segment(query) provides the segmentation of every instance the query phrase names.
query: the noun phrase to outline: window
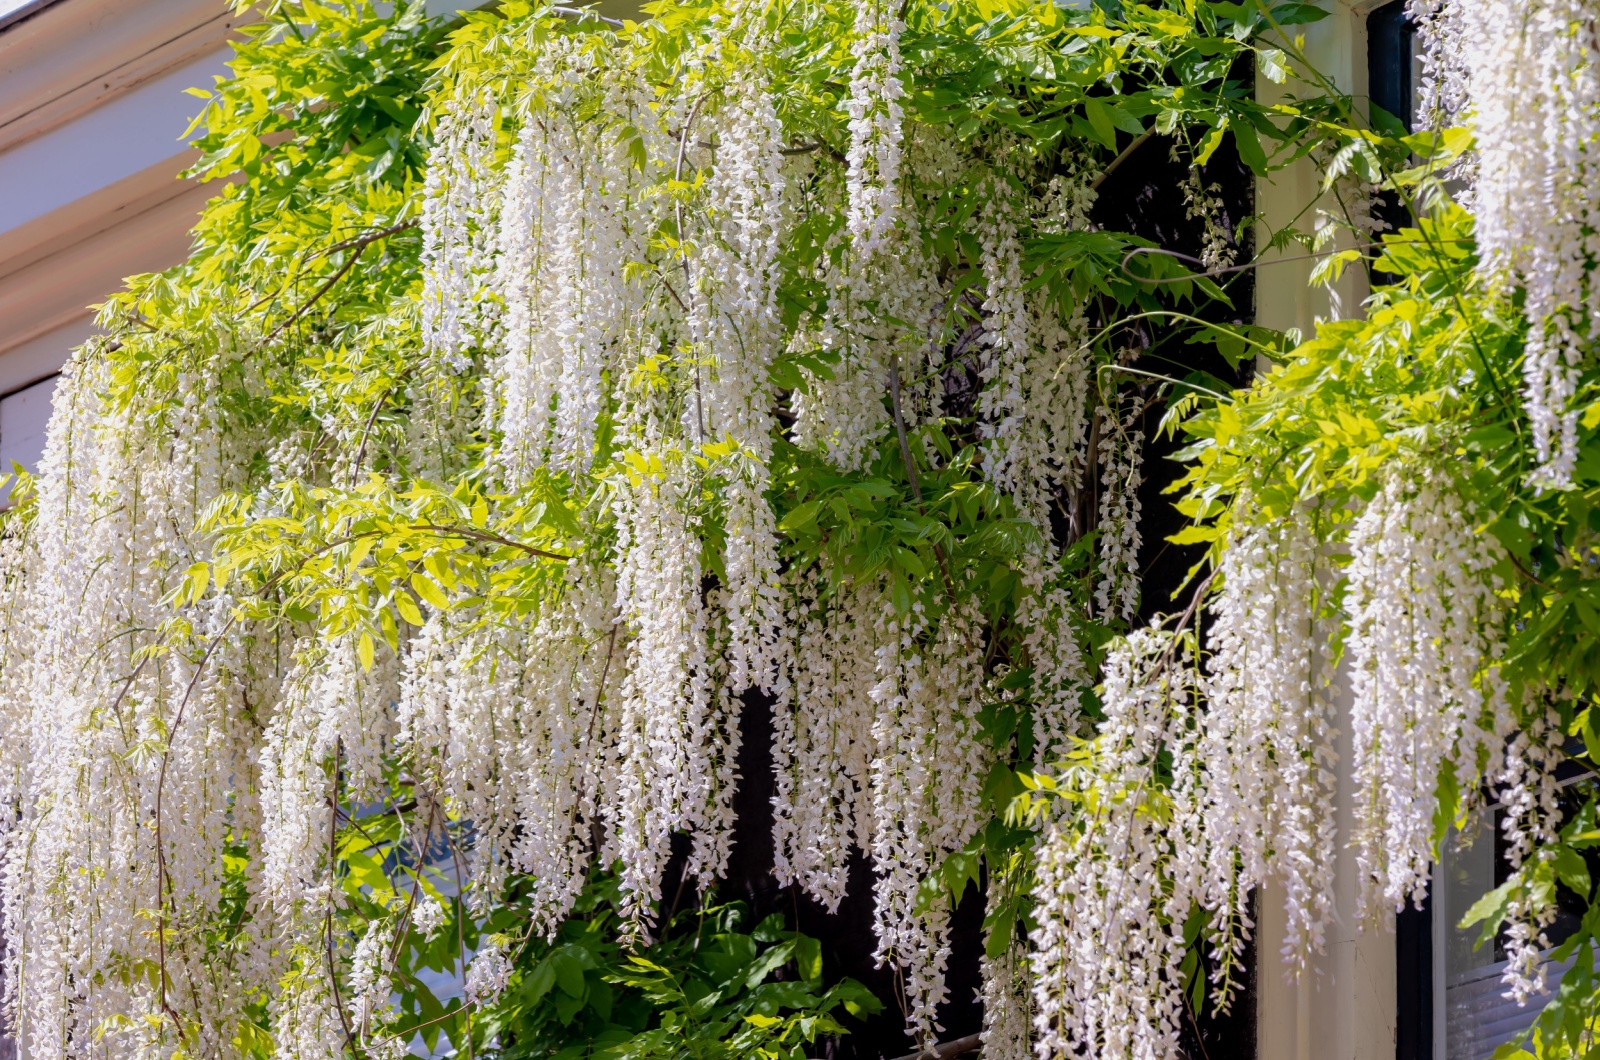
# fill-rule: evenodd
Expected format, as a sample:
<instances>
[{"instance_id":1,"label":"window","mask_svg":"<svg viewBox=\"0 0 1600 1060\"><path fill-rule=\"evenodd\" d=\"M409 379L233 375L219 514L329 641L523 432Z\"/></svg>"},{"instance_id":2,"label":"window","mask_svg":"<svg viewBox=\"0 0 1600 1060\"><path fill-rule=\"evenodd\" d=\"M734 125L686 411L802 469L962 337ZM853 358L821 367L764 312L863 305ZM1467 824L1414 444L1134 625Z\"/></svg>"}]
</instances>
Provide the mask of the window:
<instances>
[{"instance_id":1,"label":"window","mask_svg":"<svg viewBox=\"0 0 1600 1060\"><path fill-rule=\"evenodd\" d=\"M1507 997L1500 978L1507 962L1503 936L1478 946L1480 928L1462 929L1458 924L1477 899L1508 879L1512 870L1506 855L1501 808L1493 805L1476 813L1460 831L1452 830L1446 840L1424 909L1406 909L1397 922L1397 1060L1488 1060L1499 1046L1532 1026L1548 996L1532 998L1524 1007ZM1563 886L1558 891L1558 914L1545 935L1557 947L1578 929L1587 904ZM1565 814L1575 813L1593 790L1594 775L1586 774L1564 780L1562 807ZM1548 981L1553 992L1570 961L1548 965Z\"/></svg>"},{"instance_id":2,"label":"window","mask_svg":"<svg viewBox=\"0 0 1600 1060\"><path fill-rule=\"evenodd\" d=\"M1384 114L1400 121L1408 131L1413 129L1417 101L1416 92L1419 75L1415 27L1406 15L1404 0L1396 0L1374 10L1367 18L1368 48L1368 97L1374 109L1371 116L1374 125L1381 128L1385 122ZM1393 192L1381 192L1374 212L1376 219L1385 223L1390 232L1412 223L1409 214Z\"/></svg>"},{"instance_id":3,"label":"window","mask_svg":"<svg viewBox=\"0 0 1600 1060\"><path fill-rule=\"evenodd\" d=\"M43 451L57 377L53 375L0 398L0 472L9 475L14 463L36 472ZM0 504L9 505L9 483L0 494Z\"/></svg>"},{"instance_id":4,"label":"window","mask_svg":"<svg viewBox=\"0 0 1600 1060\"><path fill-rule=\"evenodd\" d=\"M1368 46L1368 94L1372 103L1403 123L1408 130L1412 130L1416 100L1416 51L1415 28L1406 15L1404 0L1397 0L1373 11L1367 18Z\"/></svg>"}]
</instances>

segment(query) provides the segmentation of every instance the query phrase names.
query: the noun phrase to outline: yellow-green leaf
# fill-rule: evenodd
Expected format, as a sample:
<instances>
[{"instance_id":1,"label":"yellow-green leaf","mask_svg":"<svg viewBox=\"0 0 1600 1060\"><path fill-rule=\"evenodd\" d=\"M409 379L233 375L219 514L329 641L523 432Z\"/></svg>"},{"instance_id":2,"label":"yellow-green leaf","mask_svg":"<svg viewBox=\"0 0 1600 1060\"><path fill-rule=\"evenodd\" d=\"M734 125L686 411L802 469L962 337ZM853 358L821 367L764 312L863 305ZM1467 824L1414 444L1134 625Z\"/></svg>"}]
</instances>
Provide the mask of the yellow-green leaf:
<instances>
[{"instance_id":1,"label":"yellow-green leaf","mask_svg":"<svg viewBox=\"0 0 1600 1060\"><path fill-rule=\"evenodd\" d=\"M424 622L420 609L410 595L403 592L397 595L395 602L396 609L403 620L414 626L422 626Z\"/></svg>"},{"instance_id":2,"label":"yellow-green leaf","mask_svg":"<svg viewBox=\"0 0 1600 1060\"><path fill-rule=\"evenodd\" d=\"M449 600L443 590L431 579L419 572L412 575L410 582L417 595L430 604L442 610L449 609Z\"/></svg>"}]
</instances>

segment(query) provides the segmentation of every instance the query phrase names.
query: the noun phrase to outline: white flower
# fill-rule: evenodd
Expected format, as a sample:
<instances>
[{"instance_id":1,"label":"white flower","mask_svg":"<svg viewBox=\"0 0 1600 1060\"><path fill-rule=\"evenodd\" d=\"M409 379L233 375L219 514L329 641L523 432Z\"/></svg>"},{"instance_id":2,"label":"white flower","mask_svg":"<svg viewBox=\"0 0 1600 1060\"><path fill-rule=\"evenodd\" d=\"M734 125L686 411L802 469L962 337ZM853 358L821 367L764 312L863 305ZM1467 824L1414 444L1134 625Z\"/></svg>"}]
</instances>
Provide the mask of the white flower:
<instances>
[{"instance_id":1,"label":"white flower","mask_svg":"<svg viewBox=\"0 0 1600 1060\"><path fill-rule=\"evenodd\" d=\"M1138 527L1141 508L1139 489L1142 483L1142 457L1143 431L1133 428L1138 416L1132 408L1125 419L1111 408L1102 406L1098 411L1100 426L1099 456L1102 489L1100 494L1098 579L1095 591L1095 602L1100 615L1130 622L1136 617L1139 603L1138 554L1142 541Z\"/></svg>"},{"instance_id":2,"label":"white flower","mask_svg":"<svg viewBox=\"0 0 1600 1060\"><path fill-rule=\"evenodd\" d=\"M1514 871L1530 875L1529 858L1546 859L1553 857L1562 819L1554 770L1563 758L1560 748L1560 718L1550 709L1524 732L1518 732L1510 742L1498 780L1504 812L1503 828L1507 857ZM1525 887L1515 891L1506 910L1507 962L1501 978L1507 989L1505 996L1524 1006L1532 996L1547 991L1548 967L1543 955L1552 945L1544 931L1554 922L1558 911L1553 892L1539 903L1537 889Z\"/></svg>"},{"instance_id":3,"label":"white flower","mask_svg":"<svg viewBox=\"0 0 1600 1060\"><path fill-rule=\"evenodd\" d=\"M1221 592L1214 598L1201 758L1206 764L1205 817L1209 866L1206 902L1227 945L1218 975L1231 972L1253 920L1251 893L1273 878L1283 885L1288 916L1282 951L1289 963L1302 969L1311 951L1321 952L1332 912L1331 875L1335 860L1334 767L1329 629L1318 617L1324 581L1332 578L1320 556L1315 511L1297 510L1272 520L1249 521L1252 502L1247 496L1235 507L1238 518L1220 564Z\"/></svg>"},{"instance_id":4,"label":"white flower","mask_svg":"<svg viewBox=\"0 0 1600 1060\"><path fill-rule=\"evenodd\" d=\"M469 963L465 978L465 995L468 1001L481 1005L493 1003L507 988L513 969L510 954L507 947L508 939L501 934L490 934L483 938L477 951Z\"/></svg>"},{"instance_id":5,"label":"white flower","mask_svg":"<svg viewBox=\"0 0 1600 1060\"><path fill-rule=\"evenodd\" d=\"M423 895L415 903L411 911L411 926L426 941L432 941L438 934L450 916L443 904L431 896Z\"/></svg>"},{"instance_id":6,"label":"white flower","mask_svg":"<svg viewBox=\"0 0 1600 1060\"><path fill-rule=\"evenodd\" d=\"M1106 715L1089 760L1057 777L1057 784L1080 799L1049 823L1037 857L1033 951L1035 1054L1042 1060L1090 1055L1108 1060L1155 1060L1180 1054L1179 1033L1184 1011L1184 923L1201 894L1205 845L1197 785L1199 769L1191 652L1165 631L1142 629L1131 634L1108 655L1102 698ZM1164 791L1157 774L1162 754L1169 757L1174 780Z\"/></svg>"},{"instance_id":7,"label":"white flower","mask_svg":"<svg viewBox=\"0 0 1600 1060\"><path fill-rule=\"evenodd\" d=\"M421 309L424 343L442 366L459 373L471 365L466 353L481 328L478 283L489 267L488 248L494 205L492 189L484 185L493 149L492 107L481 100L452 100L441 113L427 167L422 213L424 283Z\"/></svg>"},{"instance_id":8,"label":"white flower","mask_svg":"<svg viewBox=\"0 0 1600 1060\"><path fill-rule=\"evenodd\" d=\"M389 1010L392 985L387 966L394 941L393 925L383 918L370 922L366 932L356 946L351 958L351 969L348 979L346 1004L353 1023L365 1038Z\"/></svg>"},{"instance_id":9,"label":"white flower","mask_svg":"<svg viewBox=\"0 0 1600 1060\"><path fill-rule=\"evenodd\" d=\"M901 61L900 38L905 26L887 0L865 0L857 5L852 52L856 60L850 82L848 103L850 142L846 179L848 190L847 226L858 252L868 257L884 248L886 235L895 225L900 204L900 181L904 86L900 79Z\"/></svg>"},{"instance_id":10,"label":"white flower","mask_svg":"<svg viewBox=\"0 0 1600 1060\"><path fill-rule=\"evenodd\" d=\"M1483 267L1490 275L1507 277L1523 287L1529 331L1523 365L1525 402L1540 463L1534 481L1557 488L1569 483L1576 459L1578 411L1572 407L1580 366L1600 324L1600 287L1589 275L1600 250L1600 199L1592 193L1600 167L1600 47L1592 28L1594 10L1586 0L1412 0L1408 10L1419 21L1426 58L1422 117L1441 125L1465 118L1475 135L1476 162L1471 197Z\"/></svg>"},{"instance_id":11,"label":"white flower","mask_svg":"<svg viewBox=\"0 0 1600 1060\"><path fill-rule=\"evenodd\" d=\"M1460 486L1441 471L1425 468L1393 471L1350 530L1347 649L1352 673L1353 773L1357 792L1353 840L1362 881L1362 909L1381 918L1424 896L1432 860L1440 770L1451 770L1464 800L1470 801L1483 775L1498 774L1505 742L1513 727L1504 679L1499 674L1504 609L1494 568L1502 549L1491 535L1477 529L1477 512L1460 496Z\"/></svg>"}]
</instances>

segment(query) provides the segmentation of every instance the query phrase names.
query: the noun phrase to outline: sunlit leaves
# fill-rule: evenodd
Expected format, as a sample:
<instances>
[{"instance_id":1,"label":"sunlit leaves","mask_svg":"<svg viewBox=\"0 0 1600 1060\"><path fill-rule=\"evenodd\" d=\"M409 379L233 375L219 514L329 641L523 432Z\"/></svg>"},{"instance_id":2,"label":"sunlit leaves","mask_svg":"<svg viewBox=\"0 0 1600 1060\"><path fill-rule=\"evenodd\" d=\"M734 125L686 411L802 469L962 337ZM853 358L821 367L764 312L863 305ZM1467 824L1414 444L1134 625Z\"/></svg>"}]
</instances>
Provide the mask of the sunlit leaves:
<instances>
[{"instance_id":1,"label":"sunlit leaves","mask_svg":"<svg viewBox=\"0 0 1600 1060\"><path fill-rule=\"evenodd\" d=\"M218 587L234 592L253 614L314 623L329 638L355 630L398 647L399 621L420 627L425 607L439 612L461 607L490 617L527 615L561 586L563 565L570 559L576 520L557 489L546 480L530 491L524 503L491 520L489 499L464 481L450 490L420 482L400 493L376 474L352 491L285 483L276 490L273 512L258 511L254 498L226 495L209 510L201 526L217 536L216 558L208 571L203 565L191 572L186 585L214 576Z\"/></svg>"}]
</instances>

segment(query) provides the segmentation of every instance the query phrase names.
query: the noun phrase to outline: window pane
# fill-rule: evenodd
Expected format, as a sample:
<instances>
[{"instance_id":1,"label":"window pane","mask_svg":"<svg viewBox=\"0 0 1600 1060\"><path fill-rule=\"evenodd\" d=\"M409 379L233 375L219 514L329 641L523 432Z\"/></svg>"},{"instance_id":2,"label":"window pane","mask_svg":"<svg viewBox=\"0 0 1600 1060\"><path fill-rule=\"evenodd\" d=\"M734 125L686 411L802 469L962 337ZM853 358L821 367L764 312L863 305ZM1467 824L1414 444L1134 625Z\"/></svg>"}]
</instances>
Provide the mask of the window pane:
<instances>
[{"instance_id":1,"label":"window pane","mask_svg":"<svg viewBox=\"0 0 1600 1060\"><path fill-rule=\"evenodd\" d=\"M30 471L37 471L39 459L42 455L57 377L52 376L0 399L0 471L10 475L13 463L21 464ZM9 490L9 485L0 495L0 504L9 504Z\"/></svg>"},{"instance_id":2,"label":"window pane","mask_svg":"<svg viewBox=\"0 0 1600 1060\"><path fill-rule=\"evenodd\" d=\"M1436 1005L1442 1004L1444 1031L1443 1060L1488 1060L1499 1046L1531 1027L1551 995L1532 996L1524 1007L1507 997L1501 976L1507 964L1503 935L1476 948L1482 925L1463 930L1456 925L1480 897L1507 880L1511 873L1504 832L1504 813L1496 807L1477 812L1460 833L1452 830L1445 843L1437 878L1442 885L1435 893L1444 899L1434 903L1435 939L1442 939L1442 994L1435 993ZM1562 886L1558 892L1557 916L1544 933L1553 947L1569 938L1578 928L1587 903ZM1592 778L1580 777L1564 782L1560 804L1564 815L1573 815L1592 791ZM1547 965L1547 980L1553 992L1572 960Z\"/></svg>"}]
</instances>

